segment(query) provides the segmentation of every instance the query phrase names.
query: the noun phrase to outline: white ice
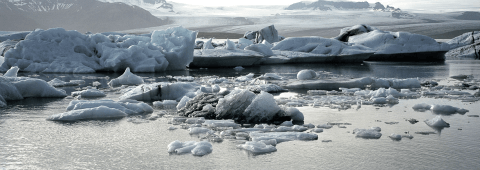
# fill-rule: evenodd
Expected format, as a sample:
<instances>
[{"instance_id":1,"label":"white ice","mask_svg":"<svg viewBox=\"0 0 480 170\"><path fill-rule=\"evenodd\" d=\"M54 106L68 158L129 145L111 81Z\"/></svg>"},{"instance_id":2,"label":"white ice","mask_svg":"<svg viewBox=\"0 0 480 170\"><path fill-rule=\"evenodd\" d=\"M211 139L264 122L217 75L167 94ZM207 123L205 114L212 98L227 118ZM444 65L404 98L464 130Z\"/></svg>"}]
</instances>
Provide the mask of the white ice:
<instances>
[{"instance_id":1,"label":"white ice","mask_svg":"<svg viewBox=\"0 0 480 170\"><path fill-rule=\"evenodd\" d=\"M198 84L190 82L185 82L167 83L161 82L163 83L143 84L131 89L127 89L127 90L120 98L121 100L128 99L144 101L159 100L175 100L179 101L186 95L189 93L193 93L197 91L200 87Z\"/></svg>"},{"instance_id":2,"label":"white ice","mask_svg":"<svg viewBox=\"0 0 480 170\"><path fill-rule=\"evenodd\" d=\"M373 31L349 37L348 42L356 45L360 45L372 48L375 52L375 54L385 54L408 53L424 52L441 51L446 51L450 50L450 46L445 43L439 43L432 38L422 35L405 32L393 32L377 30L373 30Z\"/></svg>"},{"instance_id":3,"label":"white ice","mask_svg":"<svg viewBox=\"0 0 480 170\"><path fill-rule=\"evenodd\" d=\"M253 132L249 134L252 140L253 141L257 141L274 139L279 143L288 141L297 140L316 140L318 139L318 135L310 133L298 132L270 132L264 133L256 132Z\"/></svg>"},{"instance_id":4,"label":"white ice","mask_svg":"<svg viewBox=\"0 0 480 170\"><path fill-rule=\"evenodd\" d=\"M153 111L154 111L152 107L145 103L132 100L123 100L119 101L107 100L74 100L70 102L70 103L67 107L66 111L77 110L94 108L102 106L108 107L114 109L120 110L128 115L147 114L153 113Z\"/></svg>"},{"instance_id":5,"label":"white ice","mask_svg":"<svg viewBox=\"0 0 480 170\"><path fill-rule=\"evenodd\" d=\"M57 78L55 78L50 81L47 83L55 87L73 86L77 86L85 83L85 81L83 80L71 80L68 82L63 81Z\"/></svg>"},{"instance_id":6,"label":"white ice","mask_svg":"<svg viewBox=\"0 0 480 170\"><path fill-rule=\"evenodd\" d=\"M121 36L117 35L90 34L86 35L75 31L67 31L62 28L55 28L47 30L37 29L26 36L25 40L19 42L16 47L8 51L5 55L5 62L0 66L4 69L14 66L19 66L20 70L34 72L77 73L91 73L97 71L121 71L128 67L134 72L159 72L167 70L174 70L185 69L188 64L193 60L193 48L197 32L190 31L182 27L176 27L160 31L154 31L151 37L128 35Z\"/></svg>"},{"instance_id":7,"label":"white ice","mask_svg":"<svg viewBox=\"0 0 480 170\"><path fill-rule=\"evenodd\" d=\"M364 138L369 139L378 139L383 135L377 130L379 129L360 129L356 128L358 129L354 129L353 133L356 134L356 137Z\"/></svg>"},{"instance_id":8,"label":"white ice","mask_svg":"<svg viewBox=\"0 0 480 170\"><path fill-rule=\"evenodd\" d=\"M243 149L251 152L255 154L260 154L274 152L277 150L276 147L269 144L265 144L265 142L261 141L255 142L257 141L248 141L244 143L246 144L237 145L237 148Z\"/></svg>"},{"instance_id":9,"label":"white ice","mask_svg":"<svg viewBox=\"0 0 480 170\"><path fill-rule=\"evenodd\" d=\"M127 67L124 73L120 76L112 80L107 84L112 87L124 85L139 85L144 83L144 79L130 72L130 68L128 67Z\"/></svg>"},{"instance_id":10,"label":"white ice","mask_svg":"<svg viewBox=\"0 0 480 170\"><path fill-rule=\"evenodd\" d=\"M199 142L191 141L183 142L177 141L173 141L175 142L171 142L168 146L168 153L175 153L180 154L187 153L191 153L195 156L203 156L212 152L213 151L213 147L211 143L204 141Z\"/></svg>"},{"instance_id":11,"label":"white ice","mask_svg":"<svg viewBox=\"0 0 480 170\"><path fill-rule=\"evenodd\" d=\"M103 91L96 89L85 89L87 90L72 92L72 94L70 95L74 96L78 96L90 98L88 97L105 97L106 95Z\"/></svg>"},{"instance_id":12,"label":"white ice","mask_svg":"<svg viewBox=\"0 0 480 170\"><path fill-rule=\"evenodd\" d=\"M373 54L374 52L372 49L359 44L357 45L350 44L346 44L338 40L319 37L291 37L281 41L275 44L272 48L272 50L288 51L301 52L326 56L334 56L351 55L371 53Z\"/></svg>"},{"instance_id":13,"label":"white ice","mask_svg":"<svg viewBox=\"0 0 480 170\"><path fill-rule=\"evenodd\" d=\"M426 120L424 121L428 126L441 128L444 127L450 127L450 125L446 122L443 120L441 116L436 116L436 117L429 120Z\"/></svg>"},{"instance_id":14,"label":"white ice","mask_svg":"<svg viewBox=\"0 0 480 170\"><path fill-rule=\"evenodd\" d=\"M302 70L297 73L297 79L300 80L311 80L317 77L317 75L315 71L307 69L308 70Z\"/></svg>"},{"instance_id":15,"label":"white ice","mask_svg":"<svg viewBox=\"0 0 480 170\"><path fill-rule=\"evenodd\" d=\"M117 109L104 106L98 106L100 107L89 108L76 110L72 110L67 112L53 115L47 118L47 120L56 121L73 121L89 119L105 119L120 118L125 117L128 115L126 113L122 111Z\"/></svg>"}]
</instances>

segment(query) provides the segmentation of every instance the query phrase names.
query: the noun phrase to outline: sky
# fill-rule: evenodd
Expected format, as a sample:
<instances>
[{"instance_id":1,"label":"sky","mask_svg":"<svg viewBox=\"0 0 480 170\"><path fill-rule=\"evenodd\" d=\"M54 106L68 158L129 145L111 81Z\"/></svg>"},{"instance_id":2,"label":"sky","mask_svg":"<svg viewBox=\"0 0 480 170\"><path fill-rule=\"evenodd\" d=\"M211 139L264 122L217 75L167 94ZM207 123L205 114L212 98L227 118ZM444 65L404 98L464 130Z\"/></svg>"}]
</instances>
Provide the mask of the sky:
<instances>
[{"instance_id":1,"label":"sky","mask_svg":"<svg viewBox=\"0 0 480 170\"><path fill-rule=\"evenodd\" d=\"M419 11L425 10L432 11L444 12L455 11L463 11L467 10L474 11L480 11L480 0L349 0L352 1L367 1L371 3L380 2L385 5L389 5L393 6L397 8L406 9L413 9ZM175 2L187 4L209 6L227 6L250 5L289 5L303 0L220 0L167 0L167 2ZM333 1L340 1L338 0L330 0ZM340 0L345 1L347 0Z\"/></svg>"}]
</instances>

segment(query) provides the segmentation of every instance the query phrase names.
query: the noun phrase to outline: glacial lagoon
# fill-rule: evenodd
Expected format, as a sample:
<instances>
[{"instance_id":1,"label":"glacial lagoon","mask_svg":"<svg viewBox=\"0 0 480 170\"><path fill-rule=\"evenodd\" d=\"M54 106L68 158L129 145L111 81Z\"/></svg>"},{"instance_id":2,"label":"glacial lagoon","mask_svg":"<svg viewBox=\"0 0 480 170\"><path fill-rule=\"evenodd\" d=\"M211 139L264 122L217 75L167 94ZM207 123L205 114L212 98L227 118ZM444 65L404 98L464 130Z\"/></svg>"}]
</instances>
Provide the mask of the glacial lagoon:
<instances>
[{"instance_id":1,"label":"glacial lagoon","mask_svg":"<svg viewBox=\"0 0 480 170\"><path fill-rule=\"evenodd\" d=\"M179 125L168 124L175 111L155 108L154 115L167 110L168 114L155 120L148 120L149 115L141 115L109 120L91 120L72 122L58 122L45 120L51 115L63 112L73 98L29 98L17 101L8 101L7 107L0 109L0 169L289 169L293 168L310 169L476 169L479 165L480 131L478 130L480 119L474 115L479 115L480 106L477 101L466 102L455 98L423 96L415 99L400 99L397 105L363 105L357 109L354 104L350 109L334 109L327 107L315 107L310 103L298 108L304 115L305 124L319 125L329 123L344 123L318 133L318 140L306 141L290 141L277 144L277 151L264 154L254 154L236 147L246 141L225 139L221 142L212 142L213 152L204 156L194 156L190 154L169 154L166 147L173 141L201 141L200 136L192 135ZM434 80L441 85L450 86L457 90L456 85L463 82L448 77L459 75L469 75L474 78L471 84L477 85L480 78L480 61L464 60L448 60L440 63L380 62L367 62L351 64L313 64L265 65L236 70L229 68L190 69L183 71L168 71L160 73L136 74L143 77L146 83L155 82L176 82L175 76L191 76L196 79L209 76L230 77L238 77L253 73L257 77L266 73L275 73L287 79L295 79L299 70L310 69L318 72L322 71L346 78L374 77L403 79L408 78L417 78L422 82L426 80ZM120 73L72 74L41 74L20 72L17 76L38 78L48 81L57 78L64 81L75 80L85 80L85 84L79 86L61 87L69 94L79 88L95 85L100 89L108 89L108 81L121 75ZM441 116L444 120L450 124L449 128L437 129L429 127L423 121L438 116L431 111L413 111L412 106L420 103L448 105L469 110L465 115L455 114ZM362 129L379 126L383 135L378 139L368 139L358 138L352 133L355 128ZM282 93L274 93L275 98L304 99L309 97L307 90L292 90ZM393 140L388 136L393 133L402 135L407 134L413 135L412 139ZM105 99L117 100L122 95L117 91L107 91ZM405 120L412 118L419 120L415 125ZM460 89L473 95L477 90ZM428 136L414 132L432 132ZM174 130L168 130L170 126L178 127Z\"/></svg>"}]
</instances>

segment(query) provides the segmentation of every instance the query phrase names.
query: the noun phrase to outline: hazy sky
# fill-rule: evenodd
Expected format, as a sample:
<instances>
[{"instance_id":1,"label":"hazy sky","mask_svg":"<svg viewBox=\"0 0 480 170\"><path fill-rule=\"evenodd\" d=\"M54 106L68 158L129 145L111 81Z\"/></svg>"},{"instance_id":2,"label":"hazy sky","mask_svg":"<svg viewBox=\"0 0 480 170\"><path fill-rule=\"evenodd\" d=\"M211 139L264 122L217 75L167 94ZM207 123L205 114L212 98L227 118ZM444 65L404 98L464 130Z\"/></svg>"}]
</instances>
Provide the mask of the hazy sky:
<instances>
[{"instance_id":1,"label":"hazy sky","mask_svg":"<svg viewBox=\"0 0 480 170\"><path fill-rule=\"evenodd\" d=\"M397 8L407 9L426 10L432 11L432 10L455 11L467 10L471 10L480 11L480 0L349 0L352 1L367 1L371 3L380 2L385 5L391 5ZM303 0L232 0L194 0L166 0L168 1L190 4L200 5L207 6L226 6L249 5L290 5L290 4L302 1ZM332 0L334 1L338 1L340 0ZM346 1L342 0L341 1Z\"/></svg>"}]
</instances>

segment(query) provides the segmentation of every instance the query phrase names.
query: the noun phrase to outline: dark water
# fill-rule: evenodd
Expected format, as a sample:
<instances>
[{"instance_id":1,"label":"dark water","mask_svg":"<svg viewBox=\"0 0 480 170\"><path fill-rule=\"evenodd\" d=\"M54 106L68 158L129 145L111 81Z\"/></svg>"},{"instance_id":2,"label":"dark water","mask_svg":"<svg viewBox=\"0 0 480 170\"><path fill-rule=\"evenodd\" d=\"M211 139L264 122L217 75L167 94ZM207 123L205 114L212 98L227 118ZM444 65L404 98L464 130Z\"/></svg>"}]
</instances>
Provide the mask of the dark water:
<instances>
[{"instance_id":1,"label":"dark water","mask_svg":"<svg viewBox=\"0 0 480 170\"><path fill-rule=\"evenodd\" d=\"M317 125L329 122L347 122L353 124L343 128L334 127L318 134L320 140L312 141L294 141L277 144L277 152L260 155L253 155L236 148L237 142L226 140L221 143L213 143L213 153L202 157L197 157L190 155L171 155L167 153L167 145L175 140L186 141L199 141L198 137L190 136L187 130L179 129L171 131L166 129L172 125L167 123L167 117L144 123L134 123L127 120L131 118L143 119L149 115L143 115L114 120L97 120L63 123L44 120L50 115L64 112L67 105L72 99L29 98L21 101L9 101L7 107L0 109L0 169L295 169L477 169L480 165L480 133L479 129L480 118L466 116L480 114L480 106L477 102L467 103L456 100L427 98L400 100L399 104L385 107L365 106L358 110L352 109L342 111L326 108L298 107L305 114L305 122ZM424 80L436 79L440 81L449 81L448 76L464 74L480 78L480 61L448 61L444 63L401 63L367 62L360 64L349 64L327 65L320 64L278 65L248 67L241 71L236 71L231 68L211 69L196 69L150 74L136 74L144 77L149 81L175 81L171 76L187 76L200 77L216 75L223 77L236 77L250 73L257 75L273 72L290 79L295 78L298 71L304 69L312 69L316 71L326 71L352 78L367 76L385 78L418 78ZM443 104L471 110L465 115L456 114L442 118L452 126L441 130L432 129L422 121L437 116L430 112L417 112L410 108L416 103ZM56 77L65 81L83 79L87 82L84 86L91 85L95 80L103 84L99 87L107 87L105 77L116 78L121 74L114 73L82 74L43 74L19 73L19 76L34 76L48 81ZM356 128L369 128L376 126L381 127L383 136L379 139L357 139L351 132ZM392 140L387 136L393 133L402 134L406 131L415 136L413 139ZM106 98L116 100L121 95L109 91ZM425 135L412 134L417 131L434 131L438 134ZM406 122L406 118L414 118L420 121L417 125ZM391 126L383 123L391 121L400 122ZM74 91L76 87L66 87L67 92ZM327 139L333 141L328 143L320 142Z\"/></svg>"}]
</instances>

